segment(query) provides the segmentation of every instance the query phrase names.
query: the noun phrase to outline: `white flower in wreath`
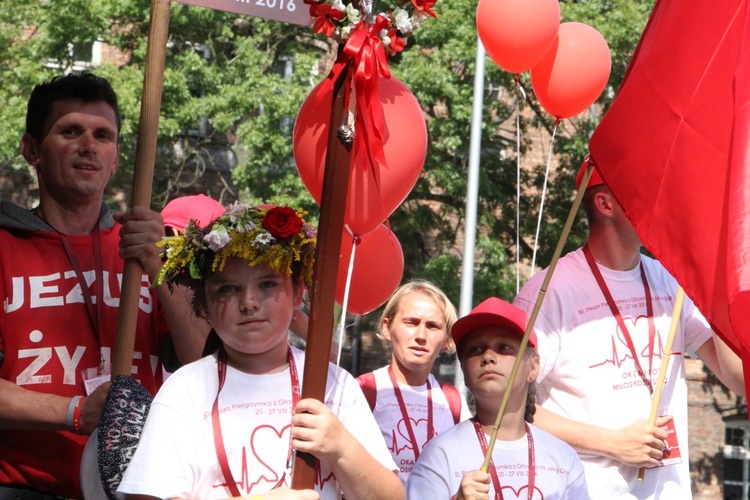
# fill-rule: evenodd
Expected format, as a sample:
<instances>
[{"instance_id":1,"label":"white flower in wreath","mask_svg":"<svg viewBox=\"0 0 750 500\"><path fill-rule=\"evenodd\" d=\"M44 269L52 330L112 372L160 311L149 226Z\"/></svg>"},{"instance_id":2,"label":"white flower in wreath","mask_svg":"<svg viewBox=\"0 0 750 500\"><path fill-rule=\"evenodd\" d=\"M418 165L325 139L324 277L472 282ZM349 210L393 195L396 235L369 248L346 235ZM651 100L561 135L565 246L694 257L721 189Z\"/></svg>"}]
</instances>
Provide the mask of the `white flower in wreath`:
<instances>
[{"instance_id":1,"label":"white flower in wreath","mask_svg":"<svg viewBox=\"0 0 750 500\"><path fill-rule=\"evenodd\" d=\"M243 205L236 201L227 208L226 214L230 216L230 220L235 221L238 216L244 215L247 209L247 205Z\"/></svg>"},{"instance_id":2,"label":"white flower in wreath","mask_svg":"<svg viewBox=\"0 0 750 500\"><path fill-rule=\"evenodd\" d=\"M262 246L269 245L275 242L275 240L271 234L265 231L258 234L255 239L253 244L256 246Z\"/></svg>"},{"instance_id":3,"label":"white flower in wreath","mask_svg":"<svg viewBox=\"0 0 750 500\"><path fill-rule=\"evenodd\" d=\"M380 31L379 36L384 47L387 50L389 46L391 41L389 36L388 35L388 30L384 29Z\"/></svg>"},{"instance_id":4,"label":"white flower in wreath","mask_svg":"<svg viewBox=\"0 0 750 500\"><path fill-rule=\"evenodd\" d=\"M214 251L217 252L228 244L230 240L230 237L226 227L222 225L215 224L212 229L203 239L203 243L208 244L209 248Z\"/></svg>"},{"instance_id":5,"label":"white flower in wreath","mask_svg":"<svg viewBox=\"0 0 750 500\"><path fill-rule=\"evenodd\" d=\"M340 30L340 36L345 40L349 38L354 29L354 26L348 25L343 27Z\"/></svg>"},{"instance_id":6,"label":"white flower in wreath","mask_svg":"<svg viewBox=\"0 0 750 500\"><path fill-rule=\"evenodd\" d=\"M359 23L361 19L361 15L359 9L352 4L348 4L345 8L345 12L347 17L348 22L351 24L355 24ZM340 0L335 1L340 2Z\"/></svg>"},{"instance_id":7,"label":"white flower in wreath","mask_svg":"<svg viewBox=\"0 0 750 500\"><path fill-rule=\"evenodd\" d=\"M404 35L408 35L413 31L414 27L410 18L409 13L405 10L401 9L397 9L394 13L394 23L397 29Z\"/></svg>"},{"instance_id":8,"label":"white flower in wreath","mask_svg":"<svg viewBox=\"0 0 750 500\"><path fill-rule=\"evenodd\" d=\"M338 10L342 12L346 12L348 8L344 5L342 0L334 0L331 5L331 8Z\"/></svg>"}]
</instances>

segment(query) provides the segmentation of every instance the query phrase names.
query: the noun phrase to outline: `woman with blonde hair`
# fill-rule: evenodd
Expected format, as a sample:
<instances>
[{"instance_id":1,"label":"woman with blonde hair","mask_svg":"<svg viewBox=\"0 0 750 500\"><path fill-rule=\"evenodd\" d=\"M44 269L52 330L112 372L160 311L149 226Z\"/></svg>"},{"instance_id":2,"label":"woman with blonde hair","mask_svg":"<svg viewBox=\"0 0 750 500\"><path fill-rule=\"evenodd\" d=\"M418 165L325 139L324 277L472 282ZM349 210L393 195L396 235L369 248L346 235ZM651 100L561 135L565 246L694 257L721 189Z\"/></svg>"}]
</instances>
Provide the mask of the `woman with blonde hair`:
<instances>
[{"instance_id":1,"label":"woman with blonde hair","mask_svg":"<svg viewBox=\"0 0 750 500\"><path fill-rule=\"evenodd\" d=\"M471 416L463 396L454 386L438 382L431 371L441 351L455 352L455 346L450 334L452 326L457 320L456 310L444 292L431 282L415 280L401 286L388 301L382 313L379 334L391 344L391 364L360 376L358 380L399 470L399 475L404 483L421 451L429 440L457 423Z\"/></svg>"}]
</instances>

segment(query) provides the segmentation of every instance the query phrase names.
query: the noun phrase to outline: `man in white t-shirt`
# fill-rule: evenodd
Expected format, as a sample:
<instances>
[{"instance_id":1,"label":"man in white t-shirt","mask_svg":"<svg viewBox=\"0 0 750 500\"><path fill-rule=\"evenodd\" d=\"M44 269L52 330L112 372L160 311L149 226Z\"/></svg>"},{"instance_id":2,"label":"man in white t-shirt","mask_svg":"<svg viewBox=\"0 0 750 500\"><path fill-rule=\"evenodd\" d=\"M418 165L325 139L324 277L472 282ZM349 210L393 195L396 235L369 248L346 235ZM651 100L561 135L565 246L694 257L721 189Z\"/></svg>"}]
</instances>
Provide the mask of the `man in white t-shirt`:
<instances>
[{"instance_id":1,"label":"man in white t-shirt","mask_svg":"<svg viewBox=\"0 0 750 500\"><path fill-rule=\"evenodd\" d=\"M571 444L579 453L584 464L591 498L685 499L691 497L688 444L687 390L683 355L687 353L700 358L728 388L740 395L745 395L741 361L712 331L707 321L690 300L686 298L672 349L656 425L648 423L653 392L671 320L678 284L660 263L640 253L640 238L595 169L584 195L583 204L589 224L587 245L559 259L534 326L543 356L539 374L538 410L534 423ZM513 303L530 313L534 308L546 270L529 279ZM648 467L641 482L636 478L640 467ZM579 186L587 165L585 161L577 180Z\"/></svg>"}]
</instances>

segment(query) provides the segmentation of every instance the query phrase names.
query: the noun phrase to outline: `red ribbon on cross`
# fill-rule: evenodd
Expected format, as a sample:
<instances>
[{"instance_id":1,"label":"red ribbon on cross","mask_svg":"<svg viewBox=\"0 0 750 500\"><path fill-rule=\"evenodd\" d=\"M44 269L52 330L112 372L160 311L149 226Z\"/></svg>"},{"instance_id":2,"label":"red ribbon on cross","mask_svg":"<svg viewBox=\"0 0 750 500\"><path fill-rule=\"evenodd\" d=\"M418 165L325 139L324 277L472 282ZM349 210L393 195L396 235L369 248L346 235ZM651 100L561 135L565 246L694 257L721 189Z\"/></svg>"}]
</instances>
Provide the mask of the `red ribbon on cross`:
<instances>
[{"instance_id":1,"label":"red ribbon on cross","mask_svg":"<svg viewBox=\"0 0 750 500\"><path fill-rule=\"evenodd\" d=\"M361 134L362 141L355 141L355 147L365 146L375 183L379 190L380 183L379 166L386 167L383 145L384 139L382 133L385 127L383 111L379 96L379 77L390 78L391 73L388 67L386 51L380 36L380 32L390 27L391 21L383 15L378 15L373 24L360 23L352 32L333 66L332 70L322 83L320 96L327 96L332 90L334 83L350 62L354 70L353 78L356 102L356 125L357 135Z\"/></svg>"}]
</instances>

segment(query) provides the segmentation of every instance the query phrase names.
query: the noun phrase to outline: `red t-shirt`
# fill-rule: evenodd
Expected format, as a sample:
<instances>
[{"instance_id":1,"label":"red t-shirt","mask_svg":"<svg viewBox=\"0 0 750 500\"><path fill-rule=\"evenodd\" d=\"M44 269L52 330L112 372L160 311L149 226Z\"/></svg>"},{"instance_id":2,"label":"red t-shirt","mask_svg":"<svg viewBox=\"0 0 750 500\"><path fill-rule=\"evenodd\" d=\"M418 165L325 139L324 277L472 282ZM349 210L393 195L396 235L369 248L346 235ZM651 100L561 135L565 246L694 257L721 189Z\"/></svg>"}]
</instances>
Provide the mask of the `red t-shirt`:
<instances>
[{"instance_id":1,"label":"red t-shirt","mask_svg":"<svg viewBox=\"0 0 750 500\"><path fill-rule=\"evenodd\" d=\"M96 333L75 271L58 234L54 231L14 233L0 229L0 296L4 305L0 320L0 351L4 352L0 377L29 390L66 396L85 395L81 370L100 366L100 352L106 363L110 363L117 329L120 289L124 261L118 256L119 224L100 232L103 286L97 284L92 235L66 236L93 297L100 331ZM82 453L88 437L65 431L14 430L0 429L0 484L21 486L56 495L81 498L79 473ZM144 274L140 297L132 375L153 395L164 380L159 357L161 344L168 330L163 314L159 313L156 295L149 288L148 277Z\"/></svg>"}]
</instances>

